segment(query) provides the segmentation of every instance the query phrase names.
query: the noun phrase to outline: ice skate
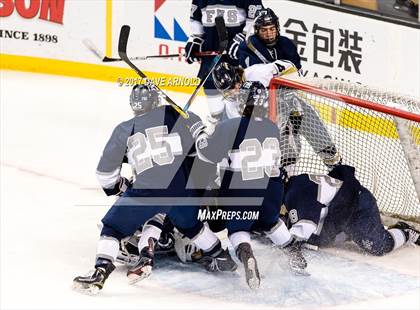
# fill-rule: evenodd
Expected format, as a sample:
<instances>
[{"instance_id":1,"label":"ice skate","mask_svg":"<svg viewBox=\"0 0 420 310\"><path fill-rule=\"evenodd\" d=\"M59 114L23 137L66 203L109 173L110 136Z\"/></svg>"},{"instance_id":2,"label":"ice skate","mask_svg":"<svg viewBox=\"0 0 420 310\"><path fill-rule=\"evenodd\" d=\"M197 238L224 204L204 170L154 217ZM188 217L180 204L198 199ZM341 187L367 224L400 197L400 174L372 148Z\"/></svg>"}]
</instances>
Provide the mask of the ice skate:
<instances>
[{"instance_id":1,"label":"ice skate","mask_svg":"<svg viewBox=\"0 0 420 310\"><path fill-rule=\"evenodd\" d=\"M76 277L73 281L73 290L77 291L83 294L90 295L96 295L103 287L106 280L111 273L116 267L110 262L104 265L95 267L95 270L91 271L91 272L84 276L80 276Z\"/></svg>"},{"instance_id":2,"label":"ice skate","mask_svg":"<svg viewBox=\"0 0 420 310\"><path fill-rule=\"evenodd\" d=\"M248 285L251 289L258 289L260 285L260 277L258 268L256 260L253 254L253 252L249 243L240 243L236 251L237 256L244 265L246 281Z\"/></svg>"}]
</instances>

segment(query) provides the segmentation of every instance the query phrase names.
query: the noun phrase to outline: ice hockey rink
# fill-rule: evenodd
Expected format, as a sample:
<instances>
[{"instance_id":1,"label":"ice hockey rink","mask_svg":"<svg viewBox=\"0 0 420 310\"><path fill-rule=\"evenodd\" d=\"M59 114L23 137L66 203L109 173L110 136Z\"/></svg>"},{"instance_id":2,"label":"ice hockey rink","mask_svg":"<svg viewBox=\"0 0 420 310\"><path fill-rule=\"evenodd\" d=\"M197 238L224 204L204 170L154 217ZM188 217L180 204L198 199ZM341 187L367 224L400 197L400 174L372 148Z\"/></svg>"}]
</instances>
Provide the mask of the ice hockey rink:
<instances>
[{"instance_id":1,"label":"ice hockey rink","mask_svg":"<svg viewBox=\"0 0 420 310\"><path fill-rule=\"evenodd\" d=\"M1 281L0 309L244 309L308 309L420 309L420 247L407 246L383 257L373 257L362 254L354 247L327 249L317 252L304 252L309 264L310 277L300 277L292 274L285 266L285 256L268 246L254 241L255 251L263 278L260 289L256 292L248 290L241 268L233 274L209 274L194 266L184 265L172 259L159 260L151 277L133 287L126 282L125 266L118 266L105 285L104 289L96 296L85 296L71 290L73 277L86 273L93 266L99 232L97 224L113 202L113 198L107 198L100 189L95 178L96 165L103 148L113 129L119 122L131 118L131 110L128 103L130 88L112 83L48 75L7 71L0 71L1 141ZM192 110L204 117L207 113L205 102L200 98L192 105ZM178 103L187 95L173 94Z\"/></svg>"}]
</instances>

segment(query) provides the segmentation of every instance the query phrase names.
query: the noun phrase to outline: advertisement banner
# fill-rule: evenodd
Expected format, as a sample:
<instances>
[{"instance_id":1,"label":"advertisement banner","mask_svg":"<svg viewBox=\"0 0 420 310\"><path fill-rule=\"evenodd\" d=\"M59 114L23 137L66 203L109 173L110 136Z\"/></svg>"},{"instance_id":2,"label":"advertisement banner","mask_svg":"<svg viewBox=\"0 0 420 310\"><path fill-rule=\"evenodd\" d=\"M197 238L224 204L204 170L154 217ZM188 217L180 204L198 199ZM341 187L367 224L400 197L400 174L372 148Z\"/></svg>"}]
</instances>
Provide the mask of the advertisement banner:
<instances>
[{"instance_id":1,"label":"advertisement banner","mask_svg":"<svg viewBox=\"0 0 420 310\"><path fill-rule=\"evenodd\" d=\"M115 79L114 70L128 70L126 65L120 62L103 63L100 58L87 49L82 42L87 39L94 44L101 53L110 57L118 57L118 37L122 25L127 24L132 27L127 50L130 57L165 54L182 54L190 32L189 17L192 0L92 1L58 0L1 0L0 5L0 53L4 55L24 56L96 65L95 70L100 70L102 74L90 77L111 80L103 77L108 75ZM266 7L271 7L280 18L281 34L288 37L294 41L302 58L303 74L308 77L321 77L361 83L420 97L420 57L420 30L415 28L296 2L267 0L263 2ZM181 56L167 59L154 59L137 62L142 70L160 75L194 77L200 66L196 63L189 66ZM13 68L16 64L9 65L2 61L2 68ZM36 64L36 58L30 61ZM58 70L52 73L59 74Z\"/></svg>"},{"instance_id":2,"label":"advertisement banner","mask_svg":"<svg viewBox=\"0 0 420 310\"><path fill-rule=\"evenodd\" d=\"M8 54L80 62L93 62L97 59L83 47L82 40L86 37L94 38L101 50L105 45L105 18L106 10L105 1L33 0L29 1L11 0L2 0L0 6L0 54Z\"/></svg>"},{"instance_id":3,"label":"advertisement banner","mask_svg":"<svg viewBox=\"0 0 420 310\"><path fill-rule=\"evenodd\" d=\"M308 77L320 77L355 82L420 97L420 57L420 29L410 27L345 13L314 6L287 1L265 1L279 16L281 28L281 34L290 38L295 42L302 59L303 74Z\"/></svg>"}]
</instances>

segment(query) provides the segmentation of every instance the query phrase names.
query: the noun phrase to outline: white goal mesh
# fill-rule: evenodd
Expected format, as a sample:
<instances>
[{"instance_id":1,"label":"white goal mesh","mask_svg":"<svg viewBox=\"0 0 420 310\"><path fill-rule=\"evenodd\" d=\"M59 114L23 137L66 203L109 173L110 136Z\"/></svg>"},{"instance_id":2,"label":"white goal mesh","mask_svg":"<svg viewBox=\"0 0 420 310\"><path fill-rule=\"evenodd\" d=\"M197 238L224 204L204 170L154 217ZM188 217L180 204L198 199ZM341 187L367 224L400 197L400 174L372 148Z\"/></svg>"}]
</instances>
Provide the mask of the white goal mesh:
<instances>
[{"instance_id":1,"label":"white goal mesh","mask_svg":"<svg viewBox=\"0 0 420 310\"><path fill-rule=\"evenodd\" d=\"M277 78L270 83L270 102L269 117L278 124L282 137L282 150L284 163L290 174L307 173L328 173L328 167L324 164L333 160L337 150L341 155L343 163L356 167L356 174L361 183L375 194L380 210L385 214L420 222L419 184L420 158L420 100L360 85L330 80L312 79L301 79L294 81Z\"/></svg>"}]
</instances>

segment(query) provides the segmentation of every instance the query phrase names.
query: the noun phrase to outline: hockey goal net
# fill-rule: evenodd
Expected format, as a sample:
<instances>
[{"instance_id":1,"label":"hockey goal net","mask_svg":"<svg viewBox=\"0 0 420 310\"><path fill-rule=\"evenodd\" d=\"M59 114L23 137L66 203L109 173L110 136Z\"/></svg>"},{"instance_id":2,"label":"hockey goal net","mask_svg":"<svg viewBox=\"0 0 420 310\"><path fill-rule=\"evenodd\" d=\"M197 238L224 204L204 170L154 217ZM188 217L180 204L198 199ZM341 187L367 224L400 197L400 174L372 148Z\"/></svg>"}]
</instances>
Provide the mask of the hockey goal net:
<instances>
[{"instance_id":1,"label":"hockey goal net","mask_svg":"<svg viewBox=\"0 0 420 310\"><path fill-rule=\"evenodd\" d=\"M290 174L309 173L328 173L327 160L333 160L337 150L342 157L342 162L355 167L358 180L375 195L379 208L383 214L410 220L416 222L420 222L420 205L419 201L420 183L420 100L352 83L321 79L308 79L290 80L282 78L274 78L270 84L269 118L278 124L282 138L283 162Z\"/></svg>"}]
</instances>

